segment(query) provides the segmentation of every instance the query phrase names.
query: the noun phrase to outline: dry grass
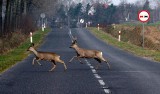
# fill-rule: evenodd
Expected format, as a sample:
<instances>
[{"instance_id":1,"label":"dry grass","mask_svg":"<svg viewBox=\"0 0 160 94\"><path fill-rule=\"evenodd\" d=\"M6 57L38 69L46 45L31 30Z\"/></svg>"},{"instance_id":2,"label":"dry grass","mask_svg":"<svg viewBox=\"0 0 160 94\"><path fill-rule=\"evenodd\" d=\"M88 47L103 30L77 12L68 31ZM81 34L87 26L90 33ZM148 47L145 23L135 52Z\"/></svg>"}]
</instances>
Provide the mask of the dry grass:
<instances>
[{"instance_id":1,"label":"dry grass","mask_svg":"<svg viewBox=\"0 0 160 94\"><path fill-rule=\"evenodd\" d=\"M134 54L144 57L148 59L151 59L156 61L160 61L160 52L156 50L144 49L143 48L132 44L128 42L122 42L124 41L118 42L117 39L114 39L116 38L107 33L103 32L103 30L98 31L97 28L88 28L91 32L99 38L110 44L118 47L125 50L126 51L128 51Z\"/></svg>"},{"instance_id":2,"label":"dry grass","mask_svg":"<svg viewBox=\"0 0 160 94\"><path fill-rule=\"evenodd\" d=\"M9 51L18 46L27 39L27 35L26 35L19 31L17 31L12 33L11 33L7 35L4 37L0 38L0 53L1 55L4 54L8 53Z\"/></svg>"},{"instance_id":3,"label":"dry grass","mask_svg":"<svg viewBox=\"0 0 160 94\"><path fill-rule=\"evenodd\" d=\"M121 34L121 37L122 35L121 40L125 42L131 43L140 47L142 47L142 25L132 26L134 25L115 25L115 29L113 26L107 26L103 28L103 31L112 35L113 37L118 38L118 33L119 31L123 32ZM145 25L145 31L144 29L145 33L144 31L145 37L145 48L148 49L155 50L159 50L160 52L160 30L156 27L158 26L149 26Z\"/></svg>"}]
</instances>

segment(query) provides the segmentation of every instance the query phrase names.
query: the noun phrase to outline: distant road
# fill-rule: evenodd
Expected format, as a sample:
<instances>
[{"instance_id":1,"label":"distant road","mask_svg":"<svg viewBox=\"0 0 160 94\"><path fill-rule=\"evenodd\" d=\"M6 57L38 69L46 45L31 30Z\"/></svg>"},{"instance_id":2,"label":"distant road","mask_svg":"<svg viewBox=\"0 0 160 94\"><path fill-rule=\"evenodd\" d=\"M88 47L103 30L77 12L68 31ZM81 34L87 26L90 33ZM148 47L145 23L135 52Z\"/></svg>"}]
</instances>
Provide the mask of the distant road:
<instances>
[{"instance_id":1,"label":"distant road","mask_svg":"<svg viewBox=\"0 0 160 94\"><path fill-rule=\"evenodd\" d=\"M103 51L104 57L110 60L111 70L108 70L107 64L103 63L99 69L100 70L95 70L94 67L97 63L95 60L89 59L88 60L82 59L85 64L80 64L76 59L71 63L67 63L75 54L74 50L69 48L71 42L70 38L68 34L68 29L65 28L59 29L54 28L53 31L48 34L44 40L44 43L37 49L41 51L54 52L60 55L62 60L64 60L68 68L66 72L63 71L64 69L63 65L58 63L56 68L54 72L47 72L51 68L51 64L47 61L40 61L43 66L40 66L37 64L34 66L31 65L33 57L33 53L24 60L20 62L5 72L0 75L0 94L106 94L110 93L115 94L159 94L160 90L160 63L155 62L138 57L115 47L109 45L98 39L85 29L72 29L72 35L77 36L78 40L78 45L81 47L91 49L95 49Z\"/></svg>"}]
</instances>

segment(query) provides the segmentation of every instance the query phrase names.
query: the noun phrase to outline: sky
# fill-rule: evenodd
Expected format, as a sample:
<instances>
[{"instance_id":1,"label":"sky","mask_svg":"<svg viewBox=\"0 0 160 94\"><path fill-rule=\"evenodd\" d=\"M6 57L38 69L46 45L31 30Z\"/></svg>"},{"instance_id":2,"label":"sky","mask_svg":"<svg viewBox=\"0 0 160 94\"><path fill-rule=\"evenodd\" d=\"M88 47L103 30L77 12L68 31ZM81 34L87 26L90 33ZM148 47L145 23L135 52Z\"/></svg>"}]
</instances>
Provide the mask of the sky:
<instances>
[{"instance_id":1,"label":"sky","mask_svg":"<svg viewBox=\"0 0 160 94\"><path fill-rule=\"evenodd\" d=\"M73 1L79 3L77 2L82 2L86 4L91 2L94 1L95 2L96 1L103 2L108 1L106 0L69 0L69 1ZM144 4L146 0L124 0L125 1L128 3L136 3L138 1L139 3L137 4L142 5ZM154 2L157 0L149 0L150 2L150 4L151 8L155 8L157 4L157 3ZM108 0L109 1L113 1L111 2L115 5L117 5L122 1L124 1L122 0ZM64 1L65 1L66 0L64 0ZM159 1L160 3L160 0ZM67 0L67 1L68 1L68 0Z\"/></svg>"},{"instance_id":2,"label":"sky","mask_svg":"<svg viewBox=\"0 0 160 94\"><path fill-rule=\"evenodd\" d=\"M126 0L127 3L134 3L138 1L141 1L142 4L145 3L145 0ZM156 5L155 0L149 0L150 1L150 5L153 9ZM114 5L118 5L121 1L122 0L112 0L112 1ZM160 1L160 0L159 0L159 1Z\"/></svg>"},{"instance_id":3,"label":"sky","mask_svg":"<svg viewBox=\"0 0 160 94\"><path fill-rule=\"evenodd\" d=\"M120 0L112 0L112 1L114 5L118 5L120 2ZM129 3L133 3L137 1L138 0L125 0Z\"/></svg>"}]
</instances>

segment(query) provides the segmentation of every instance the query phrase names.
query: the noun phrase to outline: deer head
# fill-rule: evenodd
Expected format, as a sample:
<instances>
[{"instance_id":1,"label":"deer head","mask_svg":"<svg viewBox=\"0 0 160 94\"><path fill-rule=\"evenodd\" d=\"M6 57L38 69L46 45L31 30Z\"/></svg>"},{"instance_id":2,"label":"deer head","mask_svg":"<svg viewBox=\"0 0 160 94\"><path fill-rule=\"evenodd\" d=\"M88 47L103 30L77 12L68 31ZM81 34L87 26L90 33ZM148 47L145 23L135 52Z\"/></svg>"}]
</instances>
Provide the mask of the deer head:
<instances>
[{"instance_id":1,"label":"deer head","mask_svg":"<svg viewBox=\"0 0 160 94\"><path fill-rule=\"evenodd\" d=\"M75 48L76 45L77 47L77 37L73 37L72 43L70 47L71 48Z\"/></svg>"},{"instance_id":2,"label":"deer head","mask_svg":"<svg viewBox=\"0 0 160 94\"><path fill-rule=\"evenodd\" d=\"M27 50L28 51L33 51L34 50L33 46L34 48L34 44L33 42Z\"/></svg>"}]
</instances>

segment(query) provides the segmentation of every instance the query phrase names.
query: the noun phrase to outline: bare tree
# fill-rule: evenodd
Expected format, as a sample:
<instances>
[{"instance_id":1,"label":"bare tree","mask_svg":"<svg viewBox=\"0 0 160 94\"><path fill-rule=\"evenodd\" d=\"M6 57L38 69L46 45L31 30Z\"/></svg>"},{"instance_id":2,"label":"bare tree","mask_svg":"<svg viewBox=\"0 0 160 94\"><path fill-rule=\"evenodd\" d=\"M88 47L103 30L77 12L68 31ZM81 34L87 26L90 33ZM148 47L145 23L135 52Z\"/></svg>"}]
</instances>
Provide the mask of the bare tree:
<instances>
[{"instance_id":1,"label":"bare tree","mask_svg":"<svg viewBox=\"0 0 160 94\"><path fill-rule=\"evenodd\" d=\"M1 0L0 1L0 34L2 34L2 5L3 1Z\"/></svg>"},{"instance_id":2,"label":"bare tree","mask_svg":"<svg viewBox=\"0 0 160 94\"><path fill-rule=\"evenodd\" d=\"M57 5L57 1L59 0L0 0L2 4L2 1L6 1L3 3L7 3L5 5L6 9L5 7L6 10L4 11L5 15L4 20L4 31L5 33L10 32L16 31L18 29L24 31L26 31L26 27L31 29L29 30L31 30L33 26L35 21L38 19L39 19L39 15L42 13L45 13L48 17L52 17L54 15ZM28 24L30 26L25 26ZM2 5L1 3L1 7L2 9ZM2 20L2 17L1 18Z\"/></svg>"},{"instance_id":3,"label":"bare tree","mask_svg":"<svg viewBox=\"0 0 160 94\"><path fill-rule=\"evenodd\" d=\"M159 22L160 18L160 1L158 0L156 0L157 8L157 15L158 19L157 19Z\"/></svg>"}]
</instances>

